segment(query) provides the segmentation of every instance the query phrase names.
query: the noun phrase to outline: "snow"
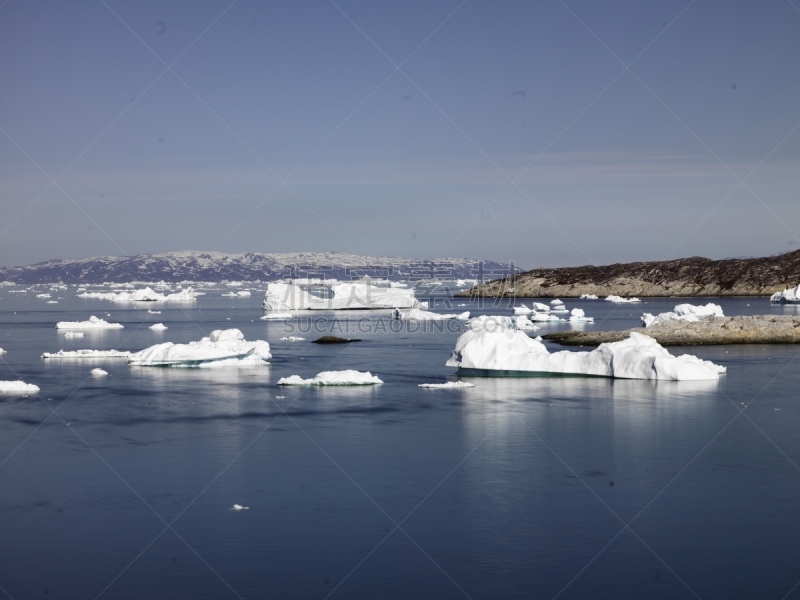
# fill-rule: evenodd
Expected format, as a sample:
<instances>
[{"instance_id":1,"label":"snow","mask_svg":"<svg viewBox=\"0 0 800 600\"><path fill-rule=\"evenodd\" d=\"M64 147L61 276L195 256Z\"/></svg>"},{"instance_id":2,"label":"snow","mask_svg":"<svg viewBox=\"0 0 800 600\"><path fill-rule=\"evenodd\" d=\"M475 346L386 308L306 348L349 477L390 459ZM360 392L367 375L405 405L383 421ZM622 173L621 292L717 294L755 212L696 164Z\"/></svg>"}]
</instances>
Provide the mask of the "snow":
<instances>
[{"instance_id":1,"label":"snow","mask_svg":"<svg viewBox=\"0 0 800 600\"><path fill-rule=\"evenodd\" d=\"M37 393L41 390L37 385L26 383L20 380L14 381L0 381L0 394L32 394Z\"/></svg>"},{"instance_id":2,"label":"snow","mask_svg":"<svg viewBox=\"0 0 800 600\"><path fill-rule=\"evenodd\" d=\"M128 351L110 350L79 349L70 351L60 350L54 353L44 353L40 356L45 359L84 359L107 358L122 358L129 359L132 353Z\"/></svg>"},{"instance_id":3,"label":"snow","mask_svg":"<svg viewBox=\"0 0 800 600\"><path fill-rule=\"evenodd\" d=\"M157 344L131 355L130 364L136 366L203 367L246 366L255 366L264 365L271 356L269 343L262 340L246 341L242 332L238 329L214 330L209 336L187 344L176 344L169 342Z\"/></svg>"},{"instance_id":4,"label":"snow","mask_svg":"<svg viewBox=\"0 0 800 600\"><path fill-rule=\"evenodd\" d=\"M384 383L383 381L369 372L361 372L353 370L343 370L341 371L327 371L319 373L313 378L309 379L303 379L298 375L282 378L277 381L277 385L304 385L327 386L352 385L371 385Z\"/></svg>"},{"instance_id":5,"label":"snow","mask_svg":"<svg viewBox=\"0 0 800 600\"><path fill-rule=\"evenodd\" d=\"M582 294L580 297L581 300L597 300L598 296L594 294Z\"/></svg>"},{"instance_id":6,"label":"snow","mask_svg":"<svg viewBox=\"0 0 800 600\"><path fill-rule=\"evenodd\" d=\"M570 322L593 322L593 317L586 317L584 311L579 308L575 308L571 310L571 315L569 319Z\"/></svg>"},{"instance_id":7,"label":"snow","mask_svg":"<svg viewBox=\"0 0 800 600\"><path fill-rule=\"evenodd\" d=\"M292 319L293 317L291 313L285 312L270 312L259 318L262 320L277 320Z\"/></svg>"},{"instance_id":8,"label":"snow","mask_svg":"<svg viewBox=\"0 0 800 600\"><path fill-rule=\"evenodd\" d=\"M606 301L617 303L628 303L641 302L640 298L633 297L629 298L625 298L615 295L610 295L605 298Z\"/></svg>"},{"instance_id":9,"label":"snow","mask_svg":"<svg viewBox=\"0 0 800 600\"><path fill-rule=\"evenodd\" d=\"M419 384L418 387L432 389L455 389L470 388L477 387L473 384L468 382L460 381L450 381L445 383L427 383Z\"/></svg>"},{"instance_id":10,"label":"snow","mask_svg":"<svg viewBox=\"0 0 800 600\"><path fill-rule=\"evenodd\" d=\"M450 367L496 371L509 371L548 374L590 375L618 378L661 380L695 380L718 379L724 368L690 355L673 356L652 338L638 333L631 333L628 339L617 342L601 344L596 350L579 352L565 351L550 353L544 344L531 338L524 333L513 329L470 329L458 338L450 359L445 363Z\"/></svg>"},{"instance_id":11,"label":"snow","mask_svg":"<svg viewBox=\"0 0 800 600\"><path fill-rule=\"evenodd\" d=\"M384 308L415 308L418 304L412 289L378 286L370 283L354 282L339 283L333 280L308 283L296 281L291 283L279 282L269 283L263 305L264 310L280 311L295 310L377 309ZM311 288L325 287L332 296L324 298L311 292Z\"/></svg>"},{"instance_id":12,"label":"snow","mask_svg":"<svg viewBox=\"0 0 800 600\"><path fill-rule=\"evenodd\" d=\"M181 290L173 294L166 295L153 291L149 286L145 288L128 292L85 292L77 295L77 297L84 298L109 300L115 302L188 302L195 301L198 295L192 288Z\"/></svg>"},{"instance_id":13,"label":"snow","mask_svg":"<svg viewBox=\"0 0 800 600\"><path fill-rule=\"evenodd\" d=\"M157 323L152 325L148 328L151 330L158 331L163 331L168 329L169 328L162 323Z\"/></svg>"},{"instance_id":14,"label":"snow","mask_svg":"<svg viewBox=\"0 0 800 600\"><path fill-rule=\"evenodd\" d=\"M780 292L777 292L771 296L770 300L771 302L786 303L800 303L800 284L796 288L787 288Z\"/></svg>"},{"instance_id":15,"label":"snow","mask_svg":"<svg viewBox=\"0 0 800 600\"><path fill-rule=\"evenodd\" d=\"M403 310L395 309L392 314L392 318L396 320L452 320L468 320L470 315L469 311L457 314L443 314L422 310L416 308L412 308L407 310Z\"/></svg>"},{"instance_id":16,"label":"snow","mask_svg":"<svg viewBox=\"0 0 800 600\"><path fill-rule=\"evenodd\" d=\"M67 331L64 335L65 338L83 338L85 334L83 332Z\"/></svg>"},{"instance_id":17,"label":"snow","mask_svg":"<svg viewBox=\"0 0 800 600\"><path fill-rule=\"evenodd\" d=\"M122 324L116 323L109 323L102 319L98 318L95 316L91 316L88 321L76 322L71 322L63 321L56 324L56 329L121 329L125 327Z\"/></svg>"},{"instance_id":18,"label":"snow","mask_svg":"<svg viewBox=\"0 0 800 600\"><path fill-rule=\"evenodd\" d=\"M292 336L287 336L289 337L284 336L278 341L287 341L292 342L299 341L303 341L307 338L302 337Z\"/></svg>"},{"instance_id":19,"label":"snow","mask_svg":"<svg viewBox=\"0 0 800 600\"><path fill-rule=\"evenodd\" d=\"M673 320L678 320L692 322L696 322L707 318L724 316L722 307L716 304L710 303L698 306L686 303L675 306L673 312L667 312L654 316L649 313L644 313L641 318L642 324L646 327L650 327L657 323Z\"/></svg>"},{"instance_id":20,"label":"snow","mask_svg":"<svg viewBox=\"0 0 800 600\"><path fill-rule=\"evenodd\" d=\"M95 368L90 371L91 375L95 377L105 376L108 375L108 372L100 368Z\"/></svg>"}]
</instances>

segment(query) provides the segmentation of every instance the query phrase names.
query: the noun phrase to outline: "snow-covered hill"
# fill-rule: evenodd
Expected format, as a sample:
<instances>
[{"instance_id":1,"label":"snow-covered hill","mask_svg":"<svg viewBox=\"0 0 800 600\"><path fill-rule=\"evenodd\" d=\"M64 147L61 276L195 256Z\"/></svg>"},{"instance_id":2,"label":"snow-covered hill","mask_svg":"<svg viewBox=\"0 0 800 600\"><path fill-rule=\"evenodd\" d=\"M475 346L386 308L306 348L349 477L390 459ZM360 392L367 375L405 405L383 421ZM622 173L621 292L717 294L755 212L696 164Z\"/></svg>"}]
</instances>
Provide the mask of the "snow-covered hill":
<instances>
[{"instance_id":1,"label":"snow-covered hill","mask_svg":"<svg viewBox=\"0 0 800 600\"><path fill-rule=\"evenodd\" d=\"M312 252L272 254L254 253L227 254L219 252L180 251L122 257L98 257L76 260L51 260L27 266L0 268L0 280L24 284L57 282L66 283L84 283L150 281L240 281L271 280L286 277L316 277L347 279L368 275L393 279L494 279L511 274L511 264L458 258L444 258L433 261L395 257L362 256L342 253Z\"/></svg>"}]
</instances>

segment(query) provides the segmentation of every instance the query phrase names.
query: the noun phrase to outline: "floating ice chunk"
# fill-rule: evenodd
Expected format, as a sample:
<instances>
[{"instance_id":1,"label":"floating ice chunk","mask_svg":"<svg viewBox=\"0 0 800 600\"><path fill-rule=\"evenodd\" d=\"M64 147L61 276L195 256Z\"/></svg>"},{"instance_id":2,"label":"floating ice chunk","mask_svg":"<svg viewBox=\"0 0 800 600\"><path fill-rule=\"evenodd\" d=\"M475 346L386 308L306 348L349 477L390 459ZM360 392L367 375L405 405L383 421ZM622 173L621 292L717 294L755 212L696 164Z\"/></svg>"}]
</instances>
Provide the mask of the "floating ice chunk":
<instances>
[{"instance_id":1,"label":"floating ice chunk","mask_svg":"<svg viewBox=\"0 0 800 600\"><path fill-rule=\"evenodd\" d=\"M230 510L234 511L249 510L250 508L251 507L241 505L239 504L234 504Z\"/></svg>"},{"instance_id":2,"label":"floating ice chunk","mask_svg":"<svg viewBox=\"0 0 800 600\"><path fill-rule=\"evenodd\" d=\"M673 311L662 313L656 316L649 313L644 313L641 318L642 324L646 327L650 327L657 323L673 320L678 320L692 322L696 322L703 319L714 317L724 317L723 309L718 305L711 303L704 305L696 306L687 303L675 306Z\"/></svg>"},{"instance_id":3,"label":"floating ice chunk","mask_svg":"<svg viewBox=\"0 0 800 600\"><path fill-rule=\"evenodd\" d=\"M384 383L383 381L369 372L361 372L354 370L343 370L341 371L327 371L319 373L313 378L308 379L304 379L297 375L282 378L277 381L277 385L303 385L326 386L353 385L371 385Z\"/></svg>"},{"instance_id":4,"label":"floating ice chunk","mask_svg":"<svg viewBox=\"0 0 800 600\"><path fill-rule=\"evenodd\" d=\"M695 380L718 379L720 374L725 372L725 368L689 355L673 356L652 338L633 332L627 340L604 344L589 352L562 351L551 354L544 344L519 331L511 329L499 329L495 330L471 328L459 337L447 365L470 371L477 370L480 374L505 376L526 373L542 375L551 374L587 375L621 378L663 380Z\"/></svg>"},{"instance_id":5,"label":"floating ice chunk","mask_svg":"<svg viewBox=\"0 0 800 600\"><path fill-rule=\"evenodd\" d=\"M163 331L168 329L169 328L162 323L157 323L152 325L148 328L151 330L158 331Z\"/></svg>"},{"instance_id":6,"label":"floating ice chunk","mask_svg":"<svg viewBox=\"0 0 800 600\"><path fill-rule=\"evenodd\" d=\"M63 334L65 338L83 338L85 334L82 332L71 331L67 331Z\"/></svg>"},{"instance_id":7,"label":"floating ice chunk","mask_svg":"<svg viewBox=\"0 0 800 600\"><path fill-rule=\"evenodd\" d=\"M19 380L15 381L0 381L0 394L34 394L39 392L40 388L33 384L29 384Z\"/></svg>"},{"instance_id":8,"label":"floating ice chunk","mask_svg":"<svg viewBox=\"0 0 800 600\"><path fill-rule=\"evenodd\" d=\"M246 341L241 331L236 328L226 330L215 330L209 336L187 344L176 344L169 342L154 345L130 356L130 364L136 366L202 367L253 366L265 365L271 356L269 343L263 340Z\"/></svg>"},{"instance_id":9,"label":"floating ice chunk","mask_svg":"<svg viewBox=\"0 0 800 600\"><path fill-rule=\"evenodd\" d=\"M419 301L416 307L422 310L427 310L429 307L429 302L427 301Z\"/></svg>"},{"instance_id":10,"label":"floating ice chunk","mask_svg":"<svg viewBox=\"0 0 800 600\"><path fill-rule=\"evenodd\" d=\"M7 351L2 348L0 348L0 355L5 354Z\"/></svg>"},{"instance_id":11,"label":"floating ice chunk","mask_svg":"<svg viewBox=\"0 0 800 600\"><path fill-rule=\"evenodd\" d=\"M50 300L45 303L49 304L56 304L59 302L56 300Z\"/></svg>"},{"instance_id":12,"label":"floating ice chunk","mask_svg":"<svg viewBox=\"0 0 800 600\"><path fill-rule=\"evenodd\" d=\"M532 311L533 313L532 309L523 304L518 305L520 306L515 306L513 310L514 310L514 314L530 314Z\"/></svg>"},{"instance_id":13,"label":"floating ice chunk","mask_svg":"<svg viewBox=\"0 0 800 600\"><path fill-rule=\"evenodd\" d=\"M36 297L39 298L51 298L51 294L47 293L43 293L41 294L37 294Z\"/></svg>"},{"instance_id":14,"label":"floating ice chunk","mask_svg":"<svg viewBox=\"0 0 800 600\"><path fill-rule=\"evenodd\" d=\"M579 308L575 308L571 310L571 315L569 319L570 322L593 322L593 317L586 317L584 311Z\"/></svg>"},{"instance_id":15,"label":"floating ice chunk","mask_svg":"<svg viewBox=\"0 0 800 600\"><path fill-rule=\"evenodd\" d=\"M85 359L108 358L120 358L129 359L132 353L128 351L122 351L110 349L108 350L82 349L69 351L61 350L54 353L44 353L40 356L44 359Z\"/></svg>"},{"instance_id":16,"label":"floating ice chunk","mask_svg":"<svg viewBox=\"0 0 800 600\"><path fill-rule=\"evenodd\" d=\"M288 341L290 342L303 341L307 338L302 337L292 336L285 336L279 339L279 341Z\"/></svg>"},{"instance_id":17,"label":"floating ice chunk","mask_svg":"<svg viewBox=\"0 0 800 600\"><path fill-rule=\"evenodd\" d=\"M242 290L243 291L225 293L221 294L221 296L226 297L248 297L252 296L250 291Z\"/></svg>"},{"instance_id":18,"label":"floating ice chunk","mask_svg":"<svg viewBox=\"0 0 800 600\"><path fill-rule=\"evenodd\" d=\"M787 288L780 292L777 292L771 296L770 301L780 303L800 303L800 284L796 288Z\"/></svg>"},{"instance_id":19,"label":"floating ice chunk","mask_svg":"<svg viewBox=\"0 0 800 600\"><path fill-rule=\"evenodd\" d=\"M412 289L380 286L361 282L351 282L341 283L334 280L296 280L292 282L277 282L269 283L263 305L263 309L271 311L304 310L333 310L348 309L413 308L419 306Z\"/></svg>"},{"instance_id":20,"label":"floating ice chunk","mask_svg":"<svg viewBox=\"0 0 800 600\"><path fill-rule=\"evenodd\" d=\"M551 300L550 304L556 306L562 305L565 303L559 299L554 299L552 300Z\"/></svg>"},{"instance_id":21,"label":"floating ice chunk","mask_svg":"<svg viewBox=\"0 0 800 600\"><path fill-rule=\"evenodd\" d=\"M617 303L630 303L641 302L640 298L633 297L629 298L625 298L615 295L610 295L605 298L606 301Z\"/></svg>"},{"instance_id":22,"label":"floating ice chunk","mask_svg":"<svg viewBox=\"0 0 800 600\"><path fill-rule=\"evenodd\" d=\"M90 371L91 375L95 377L107 376L108 372L100 368L95 368Z\"/></svg>"},{"instance_id":23,"label":"floating ice chunk","mask_svg":"<svg viewBox=\"0 0 800 600\"><path fill-rule=\"evenodd\" d=\"M156 311L149 309L148 308L148 313L151 314L161 314L161 311Z\"/></svg>"},{"instance_id":24,"label":"floating ice chunk","mask_svg":"<svg viewBox=\"0 0 800 600\"><path fill-rule=\"evenodd\" d=\"M86 292L77 294L77 297L84 298L109 300L115 302L188 302L196 300L199 294L190 287L172 294L166 295L153 291L149 286L145 288L128 292Z\"/></svg>"},{"instance_id":25,"label":"floating ice chunk","mask_svg":"<svg viewBox=\"0 0 800 600\"><path fill-rule=\"evenodd\" d=\"M286 312L269 312L261 317L260 316L260 320L280 320L293 319L293 314Z\"/></svg>"},{"instance_id":26,"label":"floating ice chunk","mask_svg":"<svg viewBox=\"0 0 800 600\"><path fill-rule=\"evenodd\" d=\"M55 325L57 329L120 329L125 327L122 324L116 323L110 323L95 316L91 316L88 321L76 322L59 322Z\"/></svg>"},{"instance_id":27,"label":"floating ice chunk","mask_svg":"<svg viewBox=\"0 0 800 600\"><path fill-rule=\"evenodd\" d=\"M551 309L551 307L545 304L536 302L533 302L532 305L534 311L539 312L549 312Z\"/></svg>"},{"instance_id":28,"label":"floating ice chunk","mask_svg":"<svg viewBox=\"0 0 800 600\"><path fill-rule=\"evenodd\" d=\"M406 310L395 309L392 314L392 318L396 320L415 320L419 321L424 320L469 320L469 311L458 314L442 314L413 308Z\"/></svg>"},{"instance_id":29,"label":"floating ice chunk","mask_svg":"<svg viewBox=\"0 0 800 600\"><path fill-rule=\"evenodd\" d=\"M461 303L456 306L461 307L465 307L468 305L464 303Z\"/></svg>"},{"instance_id":30,"label":"floating ice chunk","mask_svg":"<svg viewBox=\"0 0 800 600\"><path fill-rule=\"evenodd\" d=\"M564 321L565 320L556 315L547 313L535 312L530 317L531 321L536 322Z\"/></svg>"},{"instance_id":31,"label":"floating ice chunk","mask_svg":"<svg viewBox=\"0 0 800 600\"><path fill-rule=\"evenodd\" d=\"M426 383L420 384L417 386L423 388L436 389L452 389L471 388L476 387L475 384L463 381L450 381L445 383Z\"/></svg>"},{"instance_id":32,"label":"floating ice chunk","mask_svg":"<svg viewBox=\"0 0 800 600\"><path fill-rule=\"evenodd\" d=\"M581 300L597 300L598 296L594 294L582 294L580 297Z\"/></svg>"},{"instance_id":33,"label":"floating ice chunk","mask_svg":"<svg viewBox=\"0 0 800 600\"><path fill-rule=\"evenodd\" d=\"M496 330L502 328L506 328L517 329L525 331L532 331L540 329L524 315L505 316L487 315L482 315L468 320L468 326L473 329L487 329Z\"/></svg>"}]
</instances>

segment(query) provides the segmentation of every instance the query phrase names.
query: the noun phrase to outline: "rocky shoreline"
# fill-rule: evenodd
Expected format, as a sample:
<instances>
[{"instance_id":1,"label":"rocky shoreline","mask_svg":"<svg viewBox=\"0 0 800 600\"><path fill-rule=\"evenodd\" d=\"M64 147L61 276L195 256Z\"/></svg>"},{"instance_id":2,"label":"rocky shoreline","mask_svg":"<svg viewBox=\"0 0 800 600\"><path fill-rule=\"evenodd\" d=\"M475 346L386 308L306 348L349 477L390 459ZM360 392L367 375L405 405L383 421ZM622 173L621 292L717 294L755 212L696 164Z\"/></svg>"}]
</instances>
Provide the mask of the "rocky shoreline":
<instances>
[{"instance_id":1,"label":"rocky shoreline","mask_svg":"<svg viewBox=\"0 0 800 600\"><path fill-rule=\"evenodd\" d=\"M723 345L724 344L791 344L800 343L800 316L772 315L755 315L751 316L715 317L695 322L673 320L660 323L648 328L641 327L623 331L566 331L554 332L543 336L544 339L565 345L594 346L602 343L619 341L628 337L632 331L652 337L663 346Z\"/></svg>"},{"instance_id":2,"label":"rocky shoreline","mask_svg":"<svg viewBox=\"0 0 800 600\"><path fill-rule=\"evenodd\" d=\"M668 261L627 263L602 266L590 266L531 270L508 278L489 281L456 295L476 297L567 298L590 294L604 297L609 295L647 297L766 296L796 286L800 281L800 250L776 256L760 258L713 260L697 257Z\"/></svg>"}]
</instances>

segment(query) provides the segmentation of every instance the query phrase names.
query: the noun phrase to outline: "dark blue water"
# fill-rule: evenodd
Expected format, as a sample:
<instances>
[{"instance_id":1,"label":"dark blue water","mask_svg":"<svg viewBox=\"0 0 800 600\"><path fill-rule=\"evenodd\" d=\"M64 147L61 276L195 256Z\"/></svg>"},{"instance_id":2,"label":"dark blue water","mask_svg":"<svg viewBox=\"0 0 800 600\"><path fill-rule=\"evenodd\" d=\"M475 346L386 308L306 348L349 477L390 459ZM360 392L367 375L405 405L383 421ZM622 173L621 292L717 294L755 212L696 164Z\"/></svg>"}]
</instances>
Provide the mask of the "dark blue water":
<instances>
[{"instance_id":1,"label":"dark blue water","mask_svg":"<svg viewBox=\"0 0 800 600\"><path fill-rule=\"evenodd\" d=\"M74 290L62 292L59 304L1 290L0 307L0 379L22 379L42 387L37 397L0 396L0 584L10 598L719 598L800 598L800 426L798 349L789 345L674 348L728 366L728 374L718 382L652 382L594 379L473 379L476 389L424 390L416 385L454 377L445 364L458 333L446 328L429 332L390 330L379 314L355 314L373 320L352 335L365 341L340 347L277 341L286 334L314 338L332 328L333 312L316 316L317 331L297 333L312 321L300 320L290 332L283 323L259 321L261 294L231 300L211 291L192 306L163 306L161 315L147 314L147 308L74 298ZM41 352L82 348L140 349L161 341L186 342L225 327L239 327L249 339L268 339L275 357L270 367L208 370L131 368L123 361L44 361ZM280 388L274 384L282 376L348 368L372 371L386 382L371 388ZM568 307L583 307L603 330L635 326L642 311L661 313L681 299L629 305L567 300ZM126 326L68 341L53 327L58 320L85 320L91 313ZM766 299L717 299L727 314L796 313L797 307L772 307ZM472 305L449 310L509 314L510 310ZM101 365L111 376L89 377L92 367ZM163 321L170 329L156 334L146 327ZM229 511L235 502L251 509ZM341 320L333 333L347 333Z\"/></svg>"}]
</instances>

